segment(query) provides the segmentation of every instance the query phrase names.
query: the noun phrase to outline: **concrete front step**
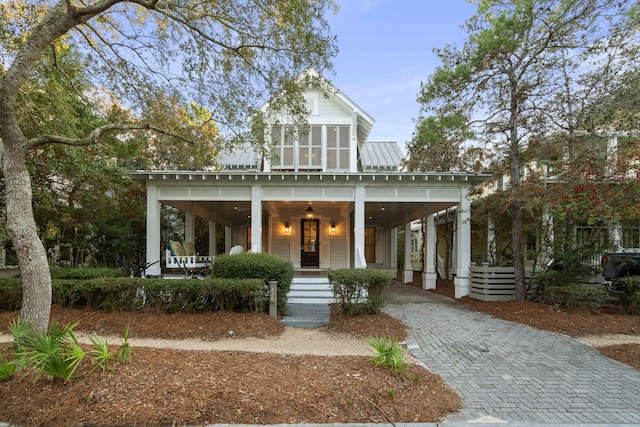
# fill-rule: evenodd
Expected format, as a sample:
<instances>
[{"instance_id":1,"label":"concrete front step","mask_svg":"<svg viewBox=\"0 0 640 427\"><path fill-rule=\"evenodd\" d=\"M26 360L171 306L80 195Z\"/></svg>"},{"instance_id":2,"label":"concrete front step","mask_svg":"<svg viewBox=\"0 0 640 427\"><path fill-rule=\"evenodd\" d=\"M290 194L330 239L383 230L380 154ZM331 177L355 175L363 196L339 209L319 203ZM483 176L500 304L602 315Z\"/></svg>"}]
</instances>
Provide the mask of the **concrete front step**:
<instances>
[{"instance_id":1,"label":"concrete front step","mask_svg":"<svg viewBox=\"0 0 640 427\"><path fill-rule=\"evenodd\" d=\"M329 305L325 303L294 303L288 302L286 314L282 318L282 323L288 326L300 328L316 328L325 325L329 322Z\"/></svg>"},{"instance_id":2,"label":"concrete front step","mask_svg":"<svg viewBox=\"0 0 640 427\"><path fill-rule=\"evenodd\" d=\"M288 302L294 304L328 304L334 301L330 283L327 277L295 277L292 282L291 288L287 296Z\"/></svg>"}]
</instances>

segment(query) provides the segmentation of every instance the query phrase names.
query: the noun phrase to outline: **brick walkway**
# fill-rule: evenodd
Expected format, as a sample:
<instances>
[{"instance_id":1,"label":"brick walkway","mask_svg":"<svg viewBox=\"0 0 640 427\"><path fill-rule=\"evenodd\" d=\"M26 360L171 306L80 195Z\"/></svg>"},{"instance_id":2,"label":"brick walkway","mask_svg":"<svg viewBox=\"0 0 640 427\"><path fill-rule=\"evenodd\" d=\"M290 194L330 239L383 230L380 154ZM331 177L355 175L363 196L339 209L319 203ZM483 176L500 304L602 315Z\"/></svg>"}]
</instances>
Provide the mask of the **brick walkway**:
<instances>
[{"instance_id":1,"label":"brick walkway","mask_svg":"<svg viewBox=\"0 0 640 427\"><path fill-rule=\"evenodd\" d=\"M542 331L526 326L501 320L485 314L472 311L449 299L408 286L395 283L389 291L384 311L406 324L411 329L407 344L411 353L440 376L461 395L463 407L460 413L449 417L448 422L456 423L473 421L539 424L640 424L640 371L603 356L587 344L561 334Z\"/></svg>"}]
</instances>

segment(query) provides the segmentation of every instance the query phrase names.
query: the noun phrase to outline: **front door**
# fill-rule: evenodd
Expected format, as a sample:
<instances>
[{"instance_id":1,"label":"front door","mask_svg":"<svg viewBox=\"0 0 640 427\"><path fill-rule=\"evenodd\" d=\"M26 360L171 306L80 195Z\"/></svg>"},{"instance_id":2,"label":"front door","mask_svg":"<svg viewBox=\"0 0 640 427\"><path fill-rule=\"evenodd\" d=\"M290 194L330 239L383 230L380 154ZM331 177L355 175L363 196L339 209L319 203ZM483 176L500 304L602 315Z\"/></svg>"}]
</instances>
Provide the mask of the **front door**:
<instances>
[{"instance_id":1,"label":"front door","mask_svg":"<svg viewBox=\"0 0 640 427\"><path fill-rule=\"evenodd\" d=\"M319 268L319 219L301 219L301 267L312 267Z\"/></svg>"}]
</instances>

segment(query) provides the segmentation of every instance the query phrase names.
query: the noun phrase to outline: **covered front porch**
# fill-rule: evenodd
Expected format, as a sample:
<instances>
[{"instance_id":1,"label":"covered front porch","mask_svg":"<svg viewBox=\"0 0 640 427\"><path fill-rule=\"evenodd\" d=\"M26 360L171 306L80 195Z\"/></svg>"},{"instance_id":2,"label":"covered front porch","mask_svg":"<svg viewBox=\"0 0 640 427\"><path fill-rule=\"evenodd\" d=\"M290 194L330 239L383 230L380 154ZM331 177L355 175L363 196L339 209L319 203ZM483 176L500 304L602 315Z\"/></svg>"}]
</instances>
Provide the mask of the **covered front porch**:
<instances>
[{"instance_id":1,"label":"covered front porch","mask_svg":"<svg viewBox=\"0 0 640 427\"><path fill-rule=\"evenodd\" d=\"M467 194L471 187L484 181L485 176L445 173L305 173L142 171L132 174L135 179L145 181L147 188L147 263L163 260L168 242L161 242L160 205L171 206L185 213L184 242L195 242L195 217L202 217L209 223L208 253L199 255L217 256L216 231L223 226L225 231L225 254L235 245L254 252L268 252L290 261L297 271L322 271L345 268L381 268L396 272L399 259L404 259L404 282L413 281L411 238L406 238L404 248L398 249L398 231L404 228L405 235L410 237L412 221L425 217L426 242L424 256L423 289L436 288L435 215L445 209L455 208L458 227L455 237L457 268L455 272L456 296L461 297L469 293L469 265L471 260L470 203ZM147 275L161 274L163 266L162 262L150 266Z\"/></svg>"}]
</instances>

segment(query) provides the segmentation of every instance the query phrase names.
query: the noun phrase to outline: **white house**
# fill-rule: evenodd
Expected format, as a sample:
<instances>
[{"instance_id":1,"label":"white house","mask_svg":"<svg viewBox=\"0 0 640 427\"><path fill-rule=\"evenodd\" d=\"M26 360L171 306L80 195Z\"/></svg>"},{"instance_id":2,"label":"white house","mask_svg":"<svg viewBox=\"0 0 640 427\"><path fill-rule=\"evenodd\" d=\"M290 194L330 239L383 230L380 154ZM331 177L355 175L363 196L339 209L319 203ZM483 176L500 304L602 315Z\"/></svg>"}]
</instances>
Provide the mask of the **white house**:
<instances>
[{"instance_id":1,"label":"white house","mask_svg":"<svg viewBox=\"0 0 640 427\"><path fill-rule=\"evenodd\" d=\"M410 236L412 221L425 216L427 235L423 279L424 289L436 287L435 244L433 229L433 215L449 207L457 207L459 228L456 234L457 268L455 272L456 297L467 296L470 258L469 189L487 179L486 175L455 173L409 173L401 170L402 153L396 142L374 142L366 140L374 124L373 118L337 89L329 85L306 84L306 97L310 113L308 134L302 136L280 115L267 130L274 143L277 156L273 162L255 157L253 150L239 150L221 157L222 171L180 171L154 170L133 172L133 178L147 183L147 262L152 263L160 259L167 246L160 238L160 205L166 204L185 212L188 220L198 216L209 220L209 255L215 256L215 229L223 225L226 231L226 247L240 245L254 252L267 252L291 261L298 272L348 268L380 268L397 272L397 229L402 226ZM405 247L405 282L412 279L411 240L407 239ZM193 241L193 227L187 222L184 241ZM161 274L161 264L153 264L147 274ZM312 71L308 71L312 77L320 78Z\"/></svg>"}]
</instances>

